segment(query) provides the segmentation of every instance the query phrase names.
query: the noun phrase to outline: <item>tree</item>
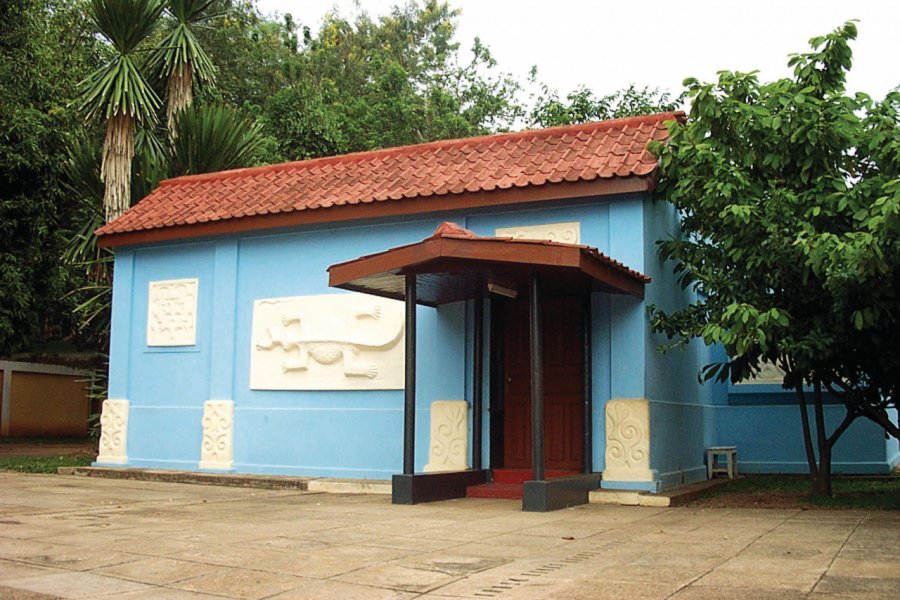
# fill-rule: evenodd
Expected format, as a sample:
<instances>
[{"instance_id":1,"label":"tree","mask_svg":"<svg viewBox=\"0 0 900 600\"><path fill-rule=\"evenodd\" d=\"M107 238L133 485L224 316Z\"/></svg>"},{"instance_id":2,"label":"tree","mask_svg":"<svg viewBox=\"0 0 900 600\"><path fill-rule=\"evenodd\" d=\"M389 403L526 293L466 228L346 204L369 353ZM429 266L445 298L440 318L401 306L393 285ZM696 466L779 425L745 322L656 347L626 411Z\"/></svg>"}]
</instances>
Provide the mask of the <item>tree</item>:
<instances>
[{"instance_id":1,"label":"tree","mask_svg":"<svg viewBox=\"0 0 900 600\"><path fill-rule=\"evenodd\" d=\"M150 61L150 69L166 82L166 122L171 139L176 135L175 120L177 114L192 104L194 80L205 83L213 83L215 76L215 66L198 39L194 29L202 27L211 20L220 17L222 14L209 12L216 0L167 0L166 13L171 17L171 26L154 51Z\"/></svg>"},{"instance_id":2,"label":"tree","mask_svg":"<svg viewBox=\"0 0 900 600\"><path fill-rule=\"evenodd\" d=\"M867 417L898 438L900 433L887 410L896 409L900 360L897 350L900 268L900 159L899 94L895 91L880 103L863 94L847 95L843 86L853 58L849 43L856 37L856 26L851 21L827 36L811 39L812 52L792 56L793 77L760 84L755 73L721 72L715 84L686 80L692 107L687 123L671 123L668 143L655 147L662 164L657 196L674 204L682 215L683 238L661 241L661 257L673 260L684 284L697 292L695 303L672 313L651 309L653 327L681 345L694 338L726 347L729 360L704 367L703 377L738 381L755 374L765 360L785 370L784 387L793 389L798 400L814 494L831 494L831 453L835 443L857 417ZM845 418L833 431L826 431L824 407L829 395L847 408ZM815 419L815 444L809 420L809 404Z\"/></svg>"},{"instance_id":3,"label":"tree","mask_svg":"<svg viewBox=\"0 0 900 600\"><path fill-rule=\"evenodd\" d=\"M476 135L509 128L523 112L516 98L520 87L510 76L496 71L496 64L487 47L476 38L469 62L463 63L459 55L459 44L453 40L458 13L445 2L427 0L421 4L413 2L392 8L389 14L374 20L362 12L352 22L335 13L327 15L317 36L306 36L305 47L296 56L296 73L321 91L326 104L332 107L346 144L342 151L349 152Z\"/></svg>"},{"instance_id":4,"label":"tree","mask_svg":"<svg viewBox=\"0 0 900 600\"><path fill-rule=\"evenodd\" d=\"M141 45L153 31L163 9L163 0L91 0L91 16L97 30L111 45L112 54L107 63L92 73L82 84L81 108L89 119L105 119L106 129L101 168L101 177L105 185L103 203L106 222L112 220L130 207L131 164L134 153L135 122L154 123L160 100L142 72L137 57Z\"/></svg>"},{"instance_id":5,"label":"tree","mask_svg":"<svg viewBox=\"0 0 900 600\"><path fill-rule=\"evenodd\" d=\"M40 2L36 0L12 0L4 3L3 17L0 21L0 356L27 349L67 331L71 321L71 302L61 297L74 278L60 263L58 256L73 216L74 205L66 196L61 182L67 144L72 137L82 134L82 122L66 107L75 95L77 82L86 75L99 53L99 47L83 14L83 2L79 0Z\"/></svg>"},{"instance_id":6,"label":"tree","mask_svg":"<svg viewBox=\"0 0 900 600\"><path fill-rule=\"evenodd\" d=\"M603 120L673 111L682 105L685 94L672 98L670 92L662 92L657 88L644 87L639 89L633 83L627 87L599 98L588 88L580 87L567 95L565 100L561 100L557 92L543 85L541 93L537 98L529 116L532 125L543 128L599 120ZM536 76L533 70L532 77Z\"/></svg>"}]
</instances>

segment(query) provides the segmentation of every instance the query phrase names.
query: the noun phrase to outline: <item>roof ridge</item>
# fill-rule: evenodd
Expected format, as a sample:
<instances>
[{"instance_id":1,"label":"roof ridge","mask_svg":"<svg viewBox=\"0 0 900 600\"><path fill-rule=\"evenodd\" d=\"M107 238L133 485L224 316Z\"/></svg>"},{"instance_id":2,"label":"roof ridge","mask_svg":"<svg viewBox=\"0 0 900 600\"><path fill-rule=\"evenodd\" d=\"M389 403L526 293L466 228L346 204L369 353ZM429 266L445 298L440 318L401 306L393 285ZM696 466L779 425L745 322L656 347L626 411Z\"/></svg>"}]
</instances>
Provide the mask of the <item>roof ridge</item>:
<instances>
[{"instance_id":1,"label":"roof ridge","mask_svg":"<svg viewBox=\"0 0 900 600\"><path fill-rule=\"evenodd\" d=\"M591 133L615 128L647 123L660 123L669 120L684 121L685 112L679 110L653 114L633 116L601 121L594 121L537 129L528 129L515 132L507 132L460 138L455 138L387 148L267 165L242 168L203 174L185 175L161 181L159 186L169 186L232 179L250 175L260 175L304 167L308 168L333 164L362 162L366 160L404 154L412 154L414 149L423 150L434 148L453 148L488 140L503 144L527 138L540 138L569 133Z\"/></svg>"}]
</instances>

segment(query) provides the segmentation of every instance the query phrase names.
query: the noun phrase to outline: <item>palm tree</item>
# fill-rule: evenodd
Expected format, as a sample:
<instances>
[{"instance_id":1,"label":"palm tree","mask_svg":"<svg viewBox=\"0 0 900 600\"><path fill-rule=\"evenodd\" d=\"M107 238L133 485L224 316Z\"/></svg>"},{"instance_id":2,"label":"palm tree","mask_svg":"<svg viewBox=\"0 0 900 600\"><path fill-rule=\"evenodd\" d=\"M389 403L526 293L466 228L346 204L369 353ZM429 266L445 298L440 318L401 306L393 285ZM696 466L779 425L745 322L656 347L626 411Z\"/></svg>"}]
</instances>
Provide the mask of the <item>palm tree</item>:
<instances>
[{"instance_id":1,"label":"palm tree","mask_svg":"<svg viewBox=\"0 0 900 600\"><path fill-rule=\"evenodd\" d=\"M176 134L167 157L169 177L182 175L206 173L236 168L253 164L255 153L265 139L260 125L237 110L223 105L193 106L185 109L175 117L174 129Z\"/></svg>"},{"instance_id":2,"label":"palm tree","mask_svg":"<svg viewBox=\"0 0 900 600\"><path fill-rule=\"evenodd\" d=\"M111 44L113 53L109 62L90 75L81 85L80 107L89 119L106 119L106 131L100 172L104 187L103 203L104 219L108 222L117 217L130 206L131 165L134 152L135 121L154 123L161 101L142 74L135 59L140 45L151 33L163 10L163 0L91 0L91 17L96 28Z\"/></svg>"},{"instance_id":3,"label":"palm tree","mask_svg":"<svg viewBox=\"0 0 900 600\"><path fill-rule=\"evenodd\" d=\"M175 118L178 113L191 105L193 100L193 83L195 76L198 82L213 83L215 76L215 68L209 56L200 45L193 28L203 27L209 21L222 15L221 13L209 14L207 12L216 0L168 0L166 11L174 20L174 26L166 34L155 51L150 61L150 67L166 84L167 106L166 104L167 122L170 139L174 140L177 135L175 124Z\"/></svg>"}]
</instances>

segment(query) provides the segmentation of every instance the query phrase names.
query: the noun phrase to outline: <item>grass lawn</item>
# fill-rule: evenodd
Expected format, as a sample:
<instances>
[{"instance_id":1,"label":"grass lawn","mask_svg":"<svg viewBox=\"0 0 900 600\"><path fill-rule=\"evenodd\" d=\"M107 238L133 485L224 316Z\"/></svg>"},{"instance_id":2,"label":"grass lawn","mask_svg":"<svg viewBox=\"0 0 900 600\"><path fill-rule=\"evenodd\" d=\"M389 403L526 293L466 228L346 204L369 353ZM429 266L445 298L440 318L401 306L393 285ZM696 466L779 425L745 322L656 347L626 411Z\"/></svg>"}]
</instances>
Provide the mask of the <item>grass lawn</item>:
<instances>
[{"instance_id":1,"label":"grass lawn","mask_svg":"<svg viewBox=\"0 0 900 600\"><path fill-rule=\"evenodd\" d=\"M692 502L689 506L702 507L735 507L772 508L900 510L900 476L867 477L835 477L833 483L834 496L830 498L811 497L810 492L810 483L807 477L768 475L751 475L736 480Z\"/></svg>"},{"instance_id":2,"label":"grass lawn","mask_svg":"<svg viewBox=\"0 0 900 600\"><path fill-rule=\"evenodd\" d=\"M94 459L92 454L82 454L73 456L58 456L54 455L44 456L0 456L0 470L8 470L29 473L56 473L59 467L89 466Z\"/></svg>"}]
</instances>

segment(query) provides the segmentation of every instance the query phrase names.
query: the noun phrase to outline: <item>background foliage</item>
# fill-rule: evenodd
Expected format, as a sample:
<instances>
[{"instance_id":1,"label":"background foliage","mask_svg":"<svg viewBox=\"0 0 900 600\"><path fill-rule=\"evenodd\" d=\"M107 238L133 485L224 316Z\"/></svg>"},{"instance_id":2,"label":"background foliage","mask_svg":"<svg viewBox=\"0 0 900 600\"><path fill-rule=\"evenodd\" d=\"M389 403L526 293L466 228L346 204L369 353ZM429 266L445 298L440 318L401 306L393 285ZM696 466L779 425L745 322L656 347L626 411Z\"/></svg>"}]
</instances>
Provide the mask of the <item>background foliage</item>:
<instances>
[{"instance_id":1,"label":"background foliage","mask_svg":"<svg viewBox=\"0 0 900 600\"><path fill-rule=\"evenodd\" d=\"M139 201L165 177L231 167L280 162L536 126L545 126L669 109L677 102L661 91L635 87L601 98L583 88L564 97L545 86L536 97L526 98L519 79L498 69L487 45L476 39L472 48L461 48L455 37L458 12L445 2L423 0L404 2L380 16L330 14L314 29L288 14L277 18L262 15L253 0L219 0L191 2L178 1L169 8L131 57L159 98L167 98L167 77L173 71L161 68L176 50L203 54L203 77L194 77L194 106L175 127L189 132L185 139L170 138L164 109L136 130L130 190L132 204ZM106 345L111 255L98 250L92 231L103 222L99 168L103 123L88 123L77 113L79 83L115 58L115 49L96 33L90 18L93 0L5 0L0 27L0 357L25 349L40 349L47 340L63 338L89 351L103 351ZM186 32L178 7L204 7ZM213 146L222 152L201 159L197 150Z\"/></svg>"},{"instance_id":2,"label":"background foliage","mask_svg":"<svg viewBox=\"0 0 900 600\"><path fill-rule=\"evenodd\" d=\"M900 380L900 355L897 351L900 315L900 92L892 92L880 103L864 94L847 95L843 86L852 63L850 43L857 35L855 23L849 22L828 35L811 40L812 51L790 58L793 76L762 84L754 73L721 72L716 83L686 80L691 100L690 120L672 125L669 143L656 149L662 159L658 196L674 203L682 216L683 238L661 241L662 256L675 262L685 285L697 292L697 301L687 308L670 313L654 311L653 325L681 344L695 337L726 348L729 360L707 367L707 376L739 381L755 374L764 362L775 363L786 373L783 384L797 392L810 469L819 493L830 495L830 460L832 447L855 418L866 417L900 439L900 432L887 410L896 409ZM827 393L846 407L846 418L834 430L826 430L823 406ZM816 427L810 428L807 404L812 407Z\"/></svg>"}]
</instances>

